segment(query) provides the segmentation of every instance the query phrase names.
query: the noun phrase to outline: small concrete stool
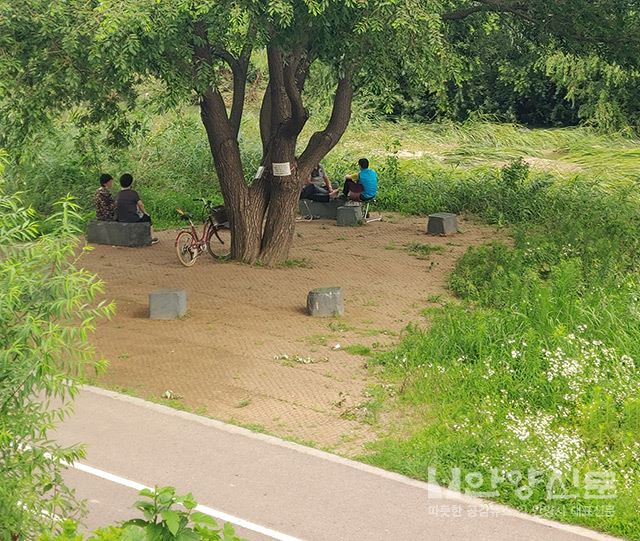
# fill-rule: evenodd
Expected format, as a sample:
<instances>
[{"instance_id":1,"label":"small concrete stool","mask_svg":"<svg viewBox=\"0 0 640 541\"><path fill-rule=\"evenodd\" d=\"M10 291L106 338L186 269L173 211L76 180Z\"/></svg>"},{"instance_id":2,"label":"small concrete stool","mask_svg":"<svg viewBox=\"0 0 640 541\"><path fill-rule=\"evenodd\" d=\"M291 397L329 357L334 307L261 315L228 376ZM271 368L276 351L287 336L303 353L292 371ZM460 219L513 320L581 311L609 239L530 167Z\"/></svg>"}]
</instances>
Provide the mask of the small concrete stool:
<instances>
[{"instance_id":1,"label":"small concrete stool","mask_svg":"<svg viewBox=\"0 0 640 541\"><path fill-rule=\"evenodd\" d=\"M337 225L351 227L356 226L361 224L363 219L362 211L362 207L360 205L354 206L344 206L338 207L337 212Z\"/></svg>"},{"instance_id":2,"label":"small concrete stool","mask_svg":"<svg viewBox=\"0 0 640 541\"><path fill-rule=\"evenodd\" d=\"M177 319L184 316L187 311L187 297L185 289L161 289L149 293L149 315L150 319L163 320L170 320Z\"/></svg>"},{"instance_id":3,"label":"small concrete stool","mask_svg":"<svg viewBox=\"0 0 640 541\"><path fill-rule=\"evenodd\" d=\"M325 288L320 288L312 290L308 293L307 300L307 308L309 315L317 317L325 317L340 316L344 315L344 302L342 288L338 287L329 287Z\"/></svg>"},{"instance_id":4,"label":"small concrete stool","mask_svg":"<svg viewBox=\"0 0 640 541\"><path fill-rule=\"evenodd\" d=\"M427 225L427 233L431 235L450 235L458 233L457 215L450 213L437 213L429 215Z\"/></svg>"}]
</instances>

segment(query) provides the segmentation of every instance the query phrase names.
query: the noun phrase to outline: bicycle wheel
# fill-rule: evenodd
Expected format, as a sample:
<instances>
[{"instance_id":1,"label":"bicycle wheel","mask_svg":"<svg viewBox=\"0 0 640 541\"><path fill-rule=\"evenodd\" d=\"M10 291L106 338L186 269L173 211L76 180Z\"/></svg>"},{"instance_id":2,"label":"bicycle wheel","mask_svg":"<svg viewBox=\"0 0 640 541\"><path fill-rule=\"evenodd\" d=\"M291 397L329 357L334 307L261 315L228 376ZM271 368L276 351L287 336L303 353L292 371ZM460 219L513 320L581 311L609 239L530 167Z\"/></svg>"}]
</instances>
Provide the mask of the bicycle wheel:
<instances>
[{"instance_id":1,"label":"bicycle wheel","mask_svg":"<svg viewBox=\"0 0 640 541\"><path fill-rule=\"evenodd\" d=\"M199 254L197 242L193 234L189 231L181 231L176 238L175 245L178 258L182 265L189 267L194 264Z\"/></svg>"},{"instance_id":2,"label":"bicycle wheel","mask_svg":"<svg viewBox=\"0 0 640 541\"><path fill-rule=\"evenodd\" d=\"M231 232L229 228L211 228L210 231L207 243L208 253L215 259L224 259L230 255L231 247Z\"/></svg>"}]
</instances>

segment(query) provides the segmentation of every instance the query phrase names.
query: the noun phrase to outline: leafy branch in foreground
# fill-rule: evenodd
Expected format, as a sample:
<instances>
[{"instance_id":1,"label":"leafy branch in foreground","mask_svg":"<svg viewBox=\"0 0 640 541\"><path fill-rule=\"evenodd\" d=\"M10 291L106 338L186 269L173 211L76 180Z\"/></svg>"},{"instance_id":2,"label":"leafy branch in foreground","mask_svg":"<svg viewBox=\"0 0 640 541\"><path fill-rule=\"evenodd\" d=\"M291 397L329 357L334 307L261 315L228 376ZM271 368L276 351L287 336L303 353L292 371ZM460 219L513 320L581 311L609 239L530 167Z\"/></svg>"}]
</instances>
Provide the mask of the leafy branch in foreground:
<instances>
[{"instance_id":1,"label":"leafy branch in foreground","mask_svg":"<svg viewBox=\"0 0 640 541\"><path fill-rule=\"evenodd\" d=\"M120 526L112 526L99 529L87 541L244 541L236 536L233 526L227 522L219 529L217 522L210 516L197 510L197 504L192 495L178 496L174 488L169 486L153 490L143 489L139 494L144 498L135 503L135 507L143 512L143 518L126 521ZM62 533L54 537L44 536L40 541L82 541L84 537L77 533L77 524L72 521L66 521ZM173 508L178 504L185 510Z\"/></svg>"},{"instance_id":2,"label":"leafy branch in foreground","mask_svg":"<svg viewBox=\"0 0 640 541\"><path fill-rule=\"evenodd\" d=\"M60 525L57 516L74 517L82 513L83 506L76 501L73 491L65 485L62 474L65 465L82 457L83 449L77 446L65 448L49 440L47 433L68 414L81 377L87 369L100 370L105 364L96 360L87 335L94 330L96 319L112 315L114 306L98 299L103 286L94 275L76 267L78 255L78 208L71 198L62 199L47 224L50 233L41 234L41 224L36 222L32 211L22 206L19 196L5 195L0 183L0 539L31 539L45 531L55 531Z\"/></svg>"}]
</instances>

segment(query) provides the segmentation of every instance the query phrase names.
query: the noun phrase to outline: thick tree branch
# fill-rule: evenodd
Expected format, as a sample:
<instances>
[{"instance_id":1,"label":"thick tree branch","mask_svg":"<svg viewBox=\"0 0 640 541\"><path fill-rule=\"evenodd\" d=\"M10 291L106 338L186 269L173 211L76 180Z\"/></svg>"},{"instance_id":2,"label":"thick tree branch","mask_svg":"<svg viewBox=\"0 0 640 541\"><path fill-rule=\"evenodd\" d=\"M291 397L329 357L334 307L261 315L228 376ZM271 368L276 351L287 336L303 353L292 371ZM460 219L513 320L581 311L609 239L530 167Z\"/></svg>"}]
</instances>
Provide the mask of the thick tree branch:
<instances>
[{"instance_id":1,"label":"thick tree branch","mask_svg":"<svg viewBox=\"0 0 640 541\"><path fill-rule=\"evenodd\" d=\"M291 117L286 126L286 131L292 136L296 136L301 132L309 117L309 113L304 106L301 93L306 77L305 73L308 69L303 67L301 73L298 68L305 63L305 54L303 50L299 49L291 56L290 60L284 68L283 75L285 90L291 106Z\"/></svg>"},{"instance_id":2,"label":"thick tree branch","mask_svg":"<svg viewBox=\"0 0 640 541\"><path fill-rule=\"evenodd\" d=\"M223 49L212 49L212 55L222 60L227 63L232 70L237 69L238 65L238 59L234 56L228 51Z\"/></svg>"},{"instance_id":3,"label":"thick tree branch","mask_svg":"<svg viewBox=\"0 0 640 541\"><path fill-rule=\"evenodd\" d=\"M268 88L270 91L271 133L272 135L281 128L282 124L288 120L291 116L290 103L286 92L284 80L284 61L281 49L273 45L268 45L267 50L269 73L269 83Z\"/></svg>"},{"instance_id":4,"label":"thick tree branch","mask_svg":"<svg viewBox=\"0 0 640 541\"><path fill-rule=\"evenodd\" d=\"M353 97L353 68L348 68L345 74L339 81L334 99L331 117L325 129L312 135L306 148L298 161L300 178L306 178L312 170L320 161L339 141L348 126L351 116L351 108Z\"/></svg>"},{"instance_id":5,"label":"thick tree branch","mask_svg":"<svg viewBox=\"0 0 640 541\"><path fill-rule=\"evenodd\" d=\"M479 12L483 12L490 11L490 7L483 5L476 5L474 6L470 6L466 8L462 8L455 11L449 12L442 15L442 20L447 21L452 21L461 20L471 15Z\"/></svg>"},{"instance_id":6,"label":"thick tree branch","mask_svg":"<svg viewBox=\"0 0 640 541\"><path fill-rule=\"evenodd\" d=\"M231 69L233 78L233 95L230 116L230 122L235 137L238 137L244 106L246 91L247 77L251 54L256 33L256 27L252 25L247 35L245 43L241 52L237 58L227 50L221 49L216 49L212 54L225 61Z\"/></svg>"},{"instance_id":7,"label":"thick tree branch","mask_svg":"<svg viewBox=\"0 0 640 541\"><path fill-rule=\"evenodd\" d=\"M209 84L204 90L199 89L200 97L200 115L206 130L209 143L216 167L222 191L226 202L235 205L239 205L239 199L243 197L247 190L241 174L237 174L242 168L236 135L230 123L223 97L217 87ZM194 43L193 62L197 73L202 70L211 70L214 55L208 39L207 28L203 21L197 21L194 25Z\"/></svg>"},{"instance_id":8,"label":"thick tree branch","mask_svg":"<svg viewBox=\"0 0 640 541\"><path fill-rule=\"evenodd\" d=\"M206 24L202 21L196 21L194 24L194 48L193 59L196 70L200 70L207 67L211 68L213 60L213 53L209 42Z\"/></svg>"},{"instance_id":9,"label":"thick tree branch","mask_svg":"<svg viewBox=\"0 0 640 541\"><path fill-rule=\"evenodd\" d=\"M263 156L267 156L268 147L271 136L271 92L270 83L268 83L262 101L259 120L261 138L263 150Z\"/></svg>"}]
</instances>

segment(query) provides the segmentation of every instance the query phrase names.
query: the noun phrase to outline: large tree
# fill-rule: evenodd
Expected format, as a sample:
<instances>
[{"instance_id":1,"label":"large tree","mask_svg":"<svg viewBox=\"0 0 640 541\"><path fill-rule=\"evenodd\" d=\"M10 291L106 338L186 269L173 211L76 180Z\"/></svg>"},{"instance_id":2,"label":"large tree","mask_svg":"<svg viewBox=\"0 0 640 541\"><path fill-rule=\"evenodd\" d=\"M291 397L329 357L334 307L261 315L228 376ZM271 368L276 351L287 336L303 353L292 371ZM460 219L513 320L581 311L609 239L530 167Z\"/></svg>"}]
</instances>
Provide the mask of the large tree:
<instances>
[{"instance_id":1,"label":"large tree","mask_svg":"<svg viewBox=\"0 0 640 541\"><path fill-rule=\"evenodd\" d=\"M152 79L162 88L166 104L198 103L232 228L232 257L243 261L273 264L286 258L293 238L295 208L301 180L336 145L349 124L354 91L365 86L382 95L395 90L398 78L438 95L449 81L463 79L468 71L464 51L454 43L482 25L519 25L534 43L580 53L584 51L612 56L622 62L636 62L638 3L630 0L534 0L526 2L515 0L202 0L23 0L0 0L0 106L7 126L6 135L23 136L47 119L78 106L91 121L108 120L116 126L126 122L126 111L134 107L141 83ZM260 113L264 174L253 181L245 179L239 141L251 54L257 48L267 50L269 78ZM336 80L332 112L325 128L313 134L296 160L297 141L310 115L304 104L304 86L314 61L330 66ZM285 164L282 170L272 164Z\"/></svg>"}]
</instances>

